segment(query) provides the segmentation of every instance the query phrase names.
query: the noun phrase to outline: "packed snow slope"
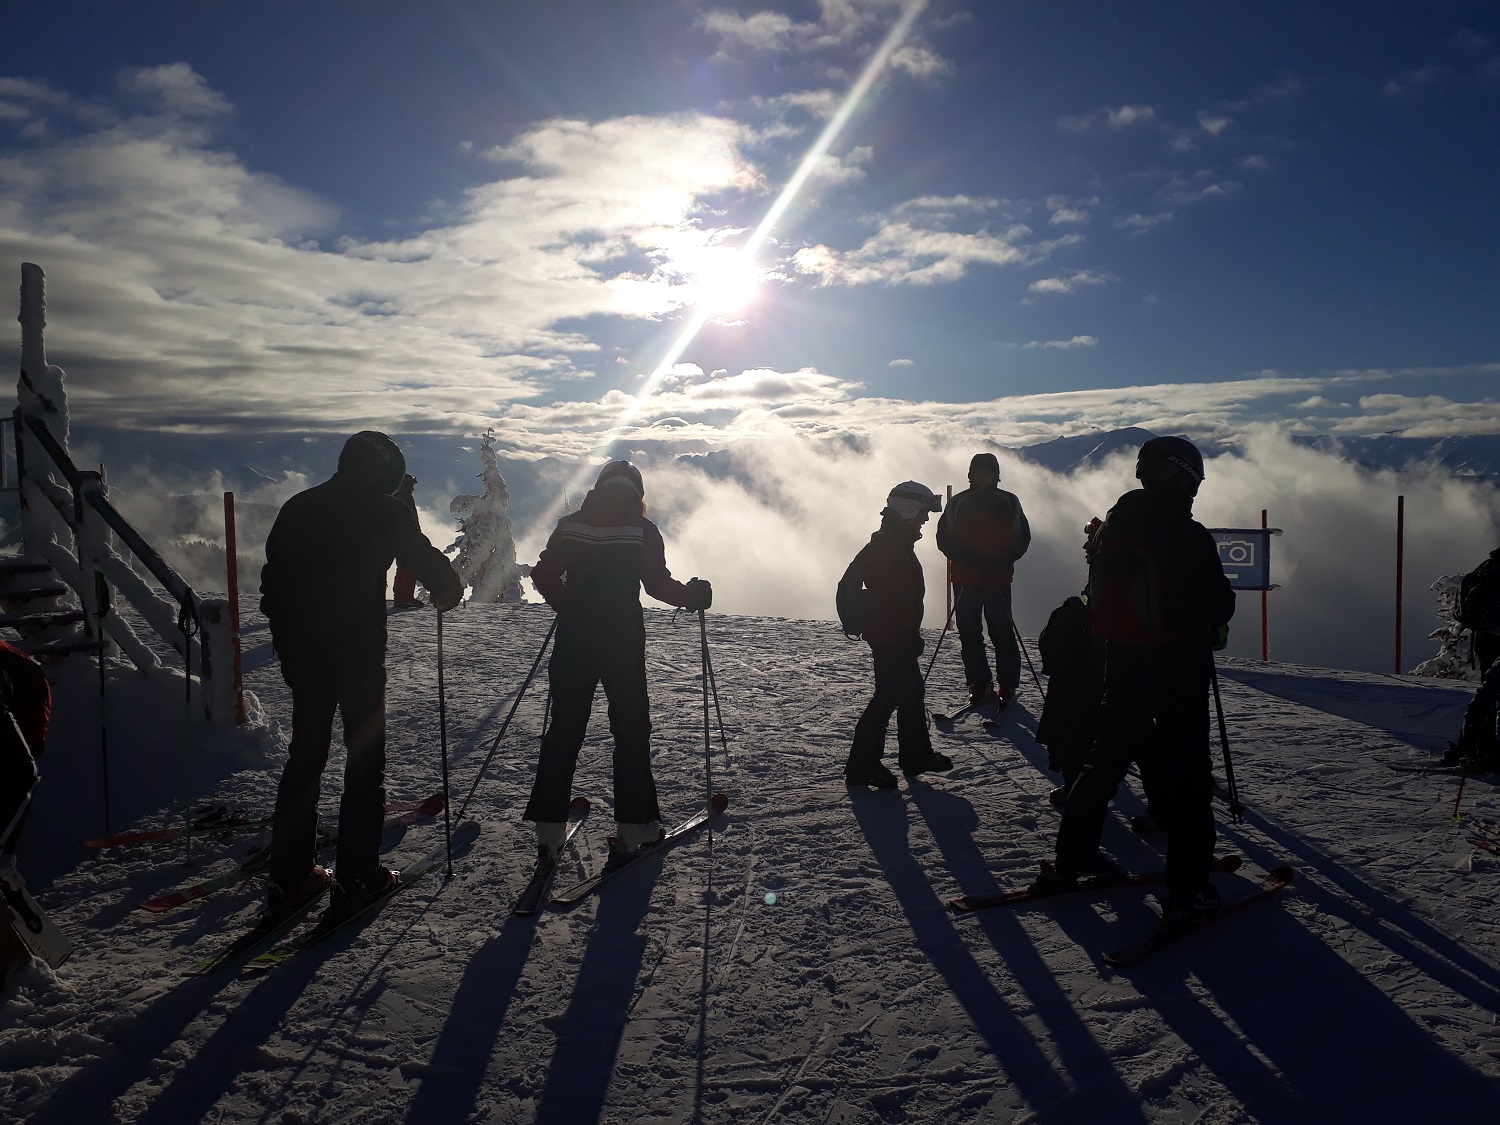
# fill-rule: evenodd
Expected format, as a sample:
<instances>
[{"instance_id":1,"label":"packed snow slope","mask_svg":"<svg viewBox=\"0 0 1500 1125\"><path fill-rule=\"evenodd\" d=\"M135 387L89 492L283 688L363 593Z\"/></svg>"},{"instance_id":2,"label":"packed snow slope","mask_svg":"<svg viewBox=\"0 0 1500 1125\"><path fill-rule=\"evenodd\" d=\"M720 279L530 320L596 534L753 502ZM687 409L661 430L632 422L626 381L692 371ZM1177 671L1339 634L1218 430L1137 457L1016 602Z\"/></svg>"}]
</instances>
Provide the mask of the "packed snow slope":
<instances>
[{"instance_id":1,"label":"packed snow slope","mask_svg":"<svg viewBox=\"0 0 1500 1125\"><path fill-rule=\"evenodd\" d=\"M1041 700L1027 675L1021 702L994 733L969 720L935 735L956 766L885 793L847 792L839 775L854 721L869 692L868 654L827 623L708 615L729 752L713 736L713 782L731 801L715 830L630 870L576 909L522 920L508 913L532 866L531 832L518 820L533 770L545 692L527 693L470 810L484 825L473 849L399 897L366 925L261 977L184 975L253 916L261 890L251 884L157 917L134 908L150 895L230 868L246 837L199 843L189 870L180 843L86 855L75 840L97 831L97 681L86 661L61 676L58 726L22 868L79 948L59 972L27 968L0 995L0 1118L41 1122L773 1122L1391 1122L1500 1120L1500 857L1465 842L1477 820L1500 820L1500 796L1491 780L1470 779L1455 823L1456 778L1390 770L1387 760L1423 761L1457 730L1469 692L1455 683L1225 660L1219 681L1247 816L1238 826L1221 817L1220 849L1246 858L1240 874L1217 877L1226 897L1247 892L1276 864L1296 868L1295 888L1207 928L1125 974L1102 970L1097 958L1154 930L1152 896L1134 887L956 918L945 899L1026 884L1057 827L1043 751L1031 740ZM225 734L182 722L181 697L153 699L121 668L109 684L115 826L169 822L184 781L181 746L193 744L200 797L268 811L290 711L262 625L247 629L247 682L266 708L267 730ZM444 618L453 791L467 792L551 620L545 606L466 606ZM698 621L655 609L647 612L657 780L670 818L691 813L706 799ZM424 609L390 619L390 796L418 798L440 788L435 615ZM557 881L564 886L601 865L612 820L607 726L601 697L575 785L595 809ZM1160 855L1126 824L1143 803L1123 789L1104 844L1133 871L1160 867ZM956 647L949 638L932 676L929 703L951 707L962 694ZM441 840L441 823L413 826L388 855L395 865ZM335 815L337 750L323 809Z\"/></svg>"}]
</instances>

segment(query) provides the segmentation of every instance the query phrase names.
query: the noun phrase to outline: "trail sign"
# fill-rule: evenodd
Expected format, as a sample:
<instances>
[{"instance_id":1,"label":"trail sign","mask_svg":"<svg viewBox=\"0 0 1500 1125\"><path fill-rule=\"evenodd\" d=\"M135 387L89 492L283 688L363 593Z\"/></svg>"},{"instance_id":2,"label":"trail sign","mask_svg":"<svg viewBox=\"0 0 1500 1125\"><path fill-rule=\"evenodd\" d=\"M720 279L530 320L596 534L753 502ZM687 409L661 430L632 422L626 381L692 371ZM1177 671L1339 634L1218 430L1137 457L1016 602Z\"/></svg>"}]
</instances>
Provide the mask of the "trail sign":
<instances>
[{"instance_id":1,"label":"trail sign","mask_svg":"<svg viewBox=\"0 0 1500 1125\"><path fill-rule=\"evenodd\" d=\"M1281 529L1265 528L1221 528L1208 530L1215 540L1221 564L1232 588L1238 590L1267 590L1276 588L1270 579L1270 536L1281 534Z\"/></svg>"}]
</instances>

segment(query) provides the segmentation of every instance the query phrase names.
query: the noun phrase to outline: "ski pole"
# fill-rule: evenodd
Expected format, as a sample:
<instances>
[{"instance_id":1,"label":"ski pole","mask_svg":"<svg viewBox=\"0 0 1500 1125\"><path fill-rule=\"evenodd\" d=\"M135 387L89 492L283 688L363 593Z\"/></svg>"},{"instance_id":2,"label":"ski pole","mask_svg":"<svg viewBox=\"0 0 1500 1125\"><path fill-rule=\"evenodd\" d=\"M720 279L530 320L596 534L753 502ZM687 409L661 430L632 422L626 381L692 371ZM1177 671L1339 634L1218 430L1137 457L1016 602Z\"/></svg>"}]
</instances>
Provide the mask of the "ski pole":
<instances>
[{"instance_id":1,"label":"ski pole","mask_svg":"<svg viewBox=\"0 0 1500 1125\"><path fill-rule=\"evenodd\" d=\"M446 860L446 878L452 879L451 828L451 803L449 787L449 768L447 738L444 650L444 634L443 630L444 612L440 609L437 614L437 672L440 742L442 773L442 786L444 798L444 817Z\"/></svg>"},{"instance_id":2,"label":"ski pole","mask_svg":"<svg viewBox=\"0 0 1500 1125\"><path fill-rule=\"evenodd\" d=\"M107 832L110 828L110 772L109 768L106 711L106 673L105 660L107 645L103 627L104 619L110 610L110 589L101 571L96 570L94 574L95 590L95 611L97 626L99 689L100 741L103 784L104 821Z\"/></svg>"},{"instance_id":3,"label":"ski pole","mask_svg":"<svg viewBox=\"0 0 1500 1125\"><path fill-rule=\"evenodd\" d=\"M717 688L716 676L712 662L711 651L709 651L707 657L707 666L709 687L712 695L718 727L721 738L721 745L728 761L729 749L727 742L727 736L723 722L719 694Z\"/></svg>"},{"instance_id":4,"label":"ski pole","mask_svg":"<svg viewBox=\"0 0 1500 1125\"><path fill-rule=\"evenodd\" d=\"M711 736L709 706L709 658L706 631L706 611L699 608L698 613L700 628L701 654L700 670L701 674L706 788L706 807L712 808L713 789L711 755Z\"/></svg>"},{"instance_id":5,"label":"ski pole","mask_svg":"<svg viewBox=\"0 0 1500 1125\"><path fill-rule=\"evenodd\" d=\"M557 619L554 617L535 659L517 694L507 715L494 739L485 759L478 771L468 793L460 807L458 817L461 820L486 770L490 764L525 694L533 680L549 645L557 628Z\"/></svg>"},{"instance_id":6,"label":"ski pole","mask_svg":"<svg viewBox=\"0 0 1500 1125\"><path fill-rule=\"evenodd\" d=\"M966 587L960 586L954 600L954 604L950 610L942 632L934 648L933 654L923 675L923 682L924 688L940 651L944 640L950 629L954 615L963 596Z\"/></svg>"},{"instance_id":7,"label":"ski pole","mask_svg":"<svg viewBox=\"0 0 1500 1125\"><path fill-rule=\"evenodd\" d=\"M1026 661L1040 696L1045 696L1038 674L1022 637L1012 615L1011 620L1012 628L1021 652L1025 657Z\"/></svg>"},{"instance_id":8,"label":"ski pole","mask_svg":"<svg viewBox=\"0 0 1500 1125\"><path fill-rule=\"evenodd\" d=\"M1216 665L1211 654L1210 659L1211 680L1217 716L1218 727L1223 754L1231 815L1237 824L1242 820L1243 807L1239 799L1232 763L1217 674Z\"/></svg>"}]
</instances>

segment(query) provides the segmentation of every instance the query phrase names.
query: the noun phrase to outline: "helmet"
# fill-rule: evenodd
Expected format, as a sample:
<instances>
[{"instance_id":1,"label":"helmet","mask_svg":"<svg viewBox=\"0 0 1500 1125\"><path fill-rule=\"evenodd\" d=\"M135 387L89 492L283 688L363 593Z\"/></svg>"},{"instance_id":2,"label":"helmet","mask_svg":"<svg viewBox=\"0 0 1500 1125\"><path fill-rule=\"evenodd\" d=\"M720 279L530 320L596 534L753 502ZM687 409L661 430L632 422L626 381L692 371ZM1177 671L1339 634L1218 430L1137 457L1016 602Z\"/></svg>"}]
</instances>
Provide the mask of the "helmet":
<instances>
[{"instance_id":1,"label":"helmet","mask_svg":"<svg viewBox=\"0 0 1500 1125\"><path fill-rule=\"evenodd\" d=\"M386 494L391 494L401 485L406 469L403 453L390 437L378 431L361 431L348 439L341 452L338 463L339 473Z\"/></svg>"},{"instance_id":2,"label":"helmet","mask_svg":"<svg viewBox=\"0 0 1500 1125\"><path fill-rule=\"evenodd\" d=\"M924 518L926 513L933 513L941 510L941 499L923 484L913 481L906 481L894 487L887 496L886 510L894 512L903 519L915 521L920 516Z\"/></svg>"},{"instance_id":3,"label":"helmet","mask_svg":"<svg viewBox=\"0 0 1500 1125\"><path fill-rule=\"evenodd\" d=\"M977 474L992 478L997 482L1001 479L998 461L994 454L986 452L973 455L968 470L968 478L972 482Z\"/></svg>"},{"instance_id":4,"label":"helmet","mask_svg":"<svg viewBox=\"0 0 1500 1125\"><path fill-rule=\"evenodd\" d=\"M1176 436L1152 437L1140 447L1135 475L1145 483L1167 483L1176 470L1190 479L1193 493L1205 477L1203 458L1196 446L1185 438Z\"/></svg>"},{"instance_id":5,"label":"helmet","mask_svg":"<svg viewBox=\"0 0 1500 1125\"><path fill-rule=\"evenodd\" d=\"M628 488L639 499L644 499L644 490L642 478L639 469L629 460L616 460L608 463L600 470L594 486L597 490L606 486Z\"/></svg>"}]
</instances>

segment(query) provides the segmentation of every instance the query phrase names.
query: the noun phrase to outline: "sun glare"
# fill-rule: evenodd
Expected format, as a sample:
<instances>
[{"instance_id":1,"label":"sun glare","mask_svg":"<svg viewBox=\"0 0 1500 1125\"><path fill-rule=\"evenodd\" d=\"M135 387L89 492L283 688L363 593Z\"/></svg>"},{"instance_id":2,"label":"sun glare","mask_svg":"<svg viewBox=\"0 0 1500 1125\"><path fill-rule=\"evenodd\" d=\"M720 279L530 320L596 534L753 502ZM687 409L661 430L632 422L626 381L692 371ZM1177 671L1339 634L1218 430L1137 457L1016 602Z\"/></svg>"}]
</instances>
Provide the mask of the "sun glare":
<instances>
[{"instance_id":1,"label":"sun glare","mask_svg":"<svg viewBox=\"0 0 1500 1125\"><path fill-rule=\"evenodd\" d=\"M760 277L753 263L744 254L734 253L714 262L700 271L692 284L694 295L693 304L700 313L710 317L741 313L753 302L760 285Z\"/></svg>"}]
</instances>

